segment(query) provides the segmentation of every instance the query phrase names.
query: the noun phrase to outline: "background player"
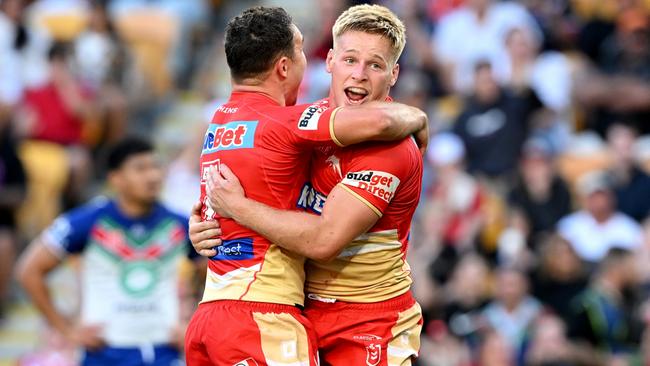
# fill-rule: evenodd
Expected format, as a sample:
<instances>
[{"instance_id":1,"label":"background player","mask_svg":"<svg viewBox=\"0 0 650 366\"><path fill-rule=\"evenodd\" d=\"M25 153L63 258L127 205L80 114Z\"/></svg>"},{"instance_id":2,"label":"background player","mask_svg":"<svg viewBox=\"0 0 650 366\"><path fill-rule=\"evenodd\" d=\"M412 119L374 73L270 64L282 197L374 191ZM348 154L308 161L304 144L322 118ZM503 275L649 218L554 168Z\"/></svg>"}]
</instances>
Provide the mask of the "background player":
<instances>
[{"instance_id":1,"label":"background player","mask_svg":"<svg viewBox=\"0 0 650 366\"><path fill-rule=\"evenodd\" d=\"M183 346L183 336L188 313L183 318L179 287L179 261L186 255L198 259L188 242L186 218L172 213L156 201L164 175L150 143L139 139L127 139L114 146L108 157L108 181L115 194L115 199L98 198L61 216L32 243L18 264L18 279L48 322L68 340L85 349L82 365L174 365L180 362L180 351ZM76 324L59 313L52 302L46 281L47 274L60 264L65 257L74 254L81 254L81 323ZM196 261L196 271L205 272L205 261ZM194 299L187 299L187 305L193 306Z\"/></svg>"}]
</instances>

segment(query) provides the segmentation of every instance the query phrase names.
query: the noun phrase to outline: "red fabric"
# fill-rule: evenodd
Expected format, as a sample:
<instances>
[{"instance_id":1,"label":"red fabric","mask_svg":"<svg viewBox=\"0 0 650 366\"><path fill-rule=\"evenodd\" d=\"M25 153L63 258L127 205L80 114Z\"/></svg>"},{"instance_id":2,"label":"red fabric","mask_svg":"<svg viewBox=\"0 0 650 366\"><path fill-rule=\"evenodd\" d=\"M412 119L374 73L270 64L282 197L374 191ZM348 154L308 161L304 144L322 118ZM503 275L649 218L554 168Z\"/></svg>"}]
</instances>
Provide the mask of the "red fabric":
<instances>
[{"instance_id":1,"label":"red fabric","mask_svg":"<svg viewBox=\"0 0 650 366\"><path fill-rule=\"evenodd\" d=\"M347 303L343 302L327 303L315 300L307 300L304 313L314 326L319 342L319 353L322 365L362 365L387 366L388 344L393 338L392 329L396 324L400 313L412 307L416 303L410 292L380 303ZM419 324L423 324L421 318Z\"/></svg>"},{"instance_id":2,"label":"red fabric","mask_svg":"<svg viewBox=\"0 0 650 366\"><path fill-rule=\"evenodd\" d=\"M68 109L55 86L51 83L37 89L29 89L25 91L24 100L25 105L33 110L37 116L37 123L31 137L35 139L43 140L57 143L65 145L77 144L81 141L82 129L82 120L76 116Z\"/></svg>"},{"instance_id":3,"label":"red fabric","mask_svg":"<svg viewBox=\"0 0 650 366\"><path fill-rule=\"evenodd\" d=\"M233 92L229 101L217 109L207 132L200 159L202 176L208 173L206 168L226 163L237 176L249 198L280 209L294 209L303 185L307 180L309 157L315 146L336 146L332 140L329 128L330 118L333 110L326 99L311 104L283 107L265 94L249 92ZM234 220L219 218L206 204L205 178L201 178L202 220L218 219L224 234L221 239L252 238L255 242L253 255L233 260L210 261L209 266L212 271L220 275L224 274L243 266L248 267L262 262L270 242L253 231L238 224Z\"/></svg>"},{"instance_id":4,"label":"red fabric","mask_svg":"<svg viewBox=\"0 0 650 366\"><path fill-rule=\"evenodd\" d=\"M268 364L262 349L259 327L253 318L253 313L284 313L294 317L305 329L309 338L310 360L310 366L317 366L317 342L314 330L308 319L295 307L284 305L237 301L214 301L200 304L189 323L185 338L186 366L231 366L235 365L258 366L264 366Z\"/></svg>"}]
</instances>

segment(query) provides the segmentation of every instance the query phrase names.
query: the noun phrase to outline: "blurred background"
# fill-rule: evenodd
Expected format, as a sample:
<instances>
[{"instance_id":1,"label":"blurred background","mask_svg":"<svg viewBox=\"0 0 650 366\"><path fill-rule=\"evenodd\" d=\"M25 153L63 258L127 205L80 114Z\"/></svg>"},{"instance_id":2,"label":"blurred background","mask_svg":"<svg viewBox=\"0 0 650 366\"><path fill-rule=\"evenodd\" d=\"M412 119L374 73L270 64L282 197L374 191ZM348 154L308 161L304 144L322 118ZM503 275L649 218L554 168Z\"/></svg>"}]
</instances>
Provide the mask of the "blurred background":
<instances>
[{"instance_id":1,"label":"blurred background","mask_svg":"<svg viewBox=\"0 0 650 366\"><path fill-rule=\"evenodd\" d=\"M426 155L422 197L413 225L409 258L414 279L414 292L425 313L420 365L450 366L491 365L650 365L650 48L650 0L389 0L375 2L392 8L406 24L408 38L393 99L427 110L433 139ZM230 85L223 49L223 30L228 19L250 5L284 6L304 33L309 64L302 86L300 103L326 97L330 80L323 63L332 41L331 26L344 8L364 1L142 0L0 0L0 365L74 365L75 353L48 329L10 276L16 258L28 243L61 212L105 191L103 160L107 146L128 134L148 137L155 142L168 173L161 201L186 214L199 195L198 159L203 133L216 107L228 97ZM74 261L50 277L59 306L72 317L78 309L78 279Z\"/></svg>"}]
</instances>

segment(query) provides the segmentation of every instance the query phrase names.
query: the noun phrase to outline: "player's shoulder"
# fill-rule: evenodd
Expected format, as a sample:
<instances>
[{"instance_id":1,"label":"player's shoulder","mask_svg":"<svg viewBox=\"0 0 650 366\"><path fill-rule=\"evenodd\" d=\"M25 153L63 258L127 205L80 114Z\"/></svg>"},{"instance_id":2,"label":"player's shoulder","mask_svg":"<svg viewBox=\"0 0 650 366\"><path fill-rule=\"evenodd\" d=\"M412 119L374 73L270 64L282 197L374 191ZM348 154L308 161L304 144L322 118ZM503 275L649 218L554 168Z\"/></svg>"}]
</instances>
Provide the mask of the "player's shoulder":
<instances>
[{"instance_id":1,"label":"player's shoulder","mask_svg":"<svg viewBox=\"0 0 650 366\"><path fill-rule=\"evenodd\" d=\"M364 143L347 147L343 150L346 150L348 155L363 156L377 156L393 160L394 159L407 159L421 160L419 150L415 141L412 137L408 137L401 140L386 142L372 142Z\"/></svg>"},{"instance_id":2,"label":"player's shoulder","mask_svg":"<svg viewBox=\"0 0 650 366\"><path fill-rule=\"evenodd\" d=\"M279 122L291 124L295 124L298 129L316 129L312 127L318 122L321 115L332 107L328 97L308 104L298 104L293 106L275 107L274 114Z\"/></svg>"},{"instance_id":3,"label":"player's shoulder","mask_svg":"<svg viewBox=\"0 0 650 366\"><path fill-rule=\"evenodd\" d=\"M162 203L157 203L156 206L159 211L162 218L171 220L180 223L184 225L188 223L189 218L188 216L169 207Z\"/></svg>"},{"instance_id":4,"label":"player's shoulder","mask_svg":"<svg viewBox=\"0 0 650 366\"><path fill-rule=\"evenodd\" d=\"M93 220L102 214L109 211L110 206L114 203L112 200L105 196L97 196L86 203L82 205L65 212L62 216L66 217L72 220Z\"/></svg>"}]
</instances>

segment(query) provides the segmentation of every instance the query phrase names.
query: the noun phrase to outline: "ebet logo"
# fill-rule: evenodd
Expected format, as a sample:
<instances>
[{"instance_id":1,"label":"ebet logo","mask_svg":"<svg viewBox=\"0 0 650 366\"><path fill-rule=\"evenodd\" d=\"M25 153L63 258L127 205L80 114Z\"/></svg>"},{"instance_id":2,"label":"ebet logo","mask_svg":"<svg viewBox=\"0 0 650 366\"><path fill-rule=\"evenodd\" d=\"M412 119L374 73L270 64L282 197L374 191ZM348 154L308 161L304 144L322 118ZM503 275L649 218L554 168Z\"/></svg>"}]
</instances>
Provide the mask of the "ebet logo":
<instances>
[{"instance_id":1,"label":"ebet logo","mask_svg":"<svg viewBox=\"0 0 650 366\"><path fill-rule=\"evenodd\" d=\"M254 147L254 136L257 125L257 121L235 121L223 125L215 124L210 125L205 135L202 151L202 154L225 150L248 148Z\"/></svg>"},{"instance_id":2,"label":"ebet logo","mask_svg":"<svg viewBox=\"0 0 650 366\"><path fill-rule=\"evenodd\" d=\"M379 171L361 171L357 172L348 172L342 182L343 184L362 189L367 191L388 203L391 201L400 183L400 179L390 173Z\"/></svg>"}]
</instances>

